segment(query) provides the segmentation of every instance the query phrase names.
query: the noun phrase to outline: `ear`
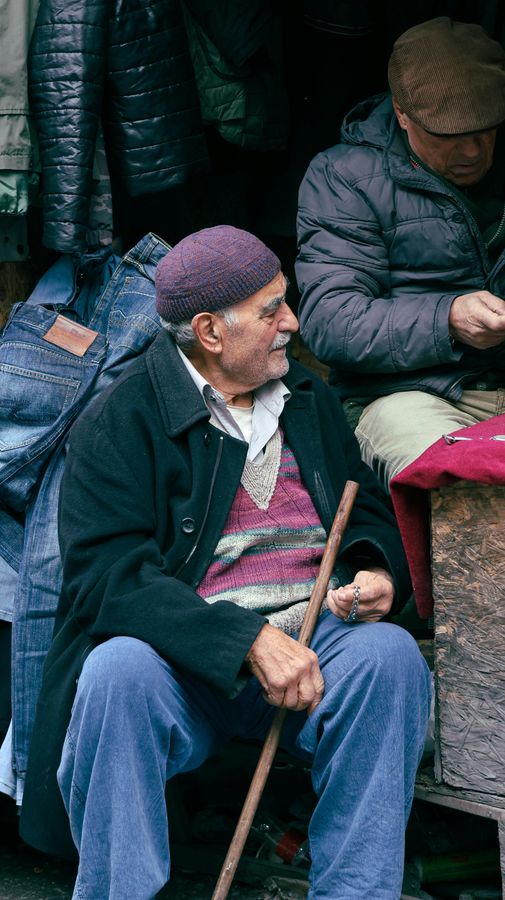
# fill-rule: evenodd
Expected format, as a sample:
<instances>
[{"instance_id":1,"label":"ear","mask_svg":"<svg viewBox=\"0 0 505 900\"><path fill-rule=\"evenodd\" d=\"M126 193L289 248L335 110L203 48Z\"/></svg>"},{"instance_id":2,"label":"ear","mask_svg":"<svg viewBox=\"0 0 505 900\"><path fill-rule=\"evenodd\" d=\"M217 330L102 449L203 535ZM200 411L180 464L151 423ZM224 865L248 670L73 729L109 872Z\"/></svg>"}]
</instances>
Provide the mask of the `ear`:
<instances>
[{"instance_id":1,"label":"ear","mask_svg":"<svg viewBox=\"0 0 505 900\"><path fill-rule=\"evenodd\" d=\"M398 122L400 126L403 130L407 130L407 117L402 111L397 102L394 96L392 98L392 103Z\"/></svg>"},{"instance_id":2,"label":"ear","mask_svg":"<svg viewBox=\"0 0 505 900\"><path fill-rule=\"evenodd\" d=\"M221 352L222 346L222 328L223 320L209 312L202 312L193 317L191 324L196 337L203 348L207 351L213 353L217 353Z\"/></svg>"}]
</instances>

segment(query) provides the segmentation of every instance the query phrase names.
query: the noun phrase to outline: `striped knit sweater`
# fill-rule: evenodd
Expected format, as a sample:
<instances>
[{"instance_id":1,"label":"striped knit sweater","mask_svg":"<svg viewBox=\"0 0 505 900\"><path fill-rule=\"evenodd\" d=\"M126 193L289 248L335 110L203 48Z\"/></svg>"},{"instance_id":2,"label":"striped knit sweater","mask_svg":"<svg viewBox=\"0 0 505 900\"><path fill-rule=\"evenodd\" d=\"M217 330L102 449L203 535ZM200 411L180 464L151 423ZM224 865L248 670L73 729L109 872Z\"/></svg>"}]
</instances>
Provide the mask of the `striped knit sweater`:
<instances>
[{"instance_id":1,"label":"striped knit sweater","mask_svg":"<svg viewBox=\"0 0 505 900\"><path fill-rule=\"evenodd\" d=\"M311 499L301 480L297 462L278 429L267 445L263 459L260 464L246 462L240 485L207 573L198 588L199 594L210 602L228 600L266 615L270 623L289 633L297 631L301 625L309 597L318 573L326 539L326 535ZM336 575L330 586L339 584Z\"/></svg>"}]
</instances>

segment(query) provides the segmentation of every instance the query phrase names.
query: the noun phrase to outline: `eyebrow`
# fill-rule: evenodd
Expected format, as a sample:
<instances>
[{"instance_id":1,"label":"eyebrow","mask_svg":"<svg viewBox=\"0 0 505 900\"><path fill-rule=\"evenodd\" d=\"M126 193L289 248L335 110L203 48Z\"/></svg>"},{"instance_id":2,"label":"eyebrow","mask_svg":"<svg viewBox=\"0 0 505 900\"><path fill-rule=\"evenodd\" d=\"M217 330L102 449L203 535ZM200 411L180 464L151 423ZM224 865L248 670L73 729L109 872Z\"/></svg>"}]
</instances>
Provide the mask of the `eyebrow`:
<instances>
[{"instance_id":1,"label":"eyebrow","mask_svg":"<svg viewBox=\"0 0 505 900\"><path fill-rule=\"evenodd\" d=\"M289 284L289 280L285 277L285 290L283 294L277 297L271 299L261 310L261 315L267 315L272 312L276 311L281 304L285 302L287 291Z\"/></svg>"},{"instance_id":2,"label":"eyebrow","mask_svg":"<svg viewBox=\"0 0 505 900\"><path fill-rule=\"evenodd\" d=\"M263 306L261 310L261 315L267 315L272 312L275 312L285 300L285 295L273 299Z\"/></svg>"}]
</instances>

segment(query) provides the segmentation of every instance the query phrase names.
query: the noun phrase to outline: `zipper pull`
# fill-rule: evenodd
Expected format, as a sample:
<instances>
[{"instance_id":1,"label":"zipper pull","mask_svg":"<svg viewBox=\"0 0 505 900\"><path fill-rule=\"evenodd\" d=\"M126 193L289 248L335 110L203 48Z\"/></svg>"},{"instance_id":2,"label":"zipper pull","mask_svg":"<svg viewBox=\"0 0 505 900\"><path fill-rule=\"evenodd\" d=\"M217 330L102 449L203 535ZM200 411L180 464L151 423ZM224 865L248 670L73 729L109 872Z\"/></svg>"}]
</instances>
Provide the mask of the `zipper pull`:
<instances>
[{"instance_id":1,"label":"zipper pull","mask_svg":"<svg viewBox=\"0 0 505 900\"><path fill-rule=\"evenodd\" d=\"M505 441L505 434L499 434L488 437L475 437L456 436L449 434L443 434L442 436L447 444L452 444L456 442L465 441L471 441L475 440L480 441Z\"/></svg>"}]
</instances>

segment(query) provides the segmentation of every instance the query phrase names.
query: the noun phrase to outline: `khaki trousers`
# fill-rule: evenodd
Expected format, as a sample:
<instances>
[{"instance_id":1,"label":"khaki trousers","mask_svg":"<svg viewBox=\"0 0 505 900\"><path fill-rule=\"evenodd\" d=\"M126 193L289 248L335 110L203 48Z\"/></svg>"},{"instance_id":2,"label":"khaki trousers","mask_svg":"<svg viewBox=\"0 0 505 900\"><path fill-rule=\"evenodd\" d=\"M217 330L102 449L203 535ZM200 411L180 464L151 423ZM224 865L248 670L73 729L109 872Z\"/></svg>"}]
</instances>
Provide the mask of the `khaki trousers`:
<instances>
[{"instance_id":1,"label":"khaki trousers","mask_svg":"<svg viewBox=\"0 0 505 900\"><path fill-rule=\"evenodd\" d=\"M494 390L466 390L459 401L451 402L422 391L401 392L377 399L364 408L354 432L360 445L362 457L372 468L386 487L394 476L408 465L444 434L448 434L505 412L505 388Z\"/></svg>"}]
</instances>

